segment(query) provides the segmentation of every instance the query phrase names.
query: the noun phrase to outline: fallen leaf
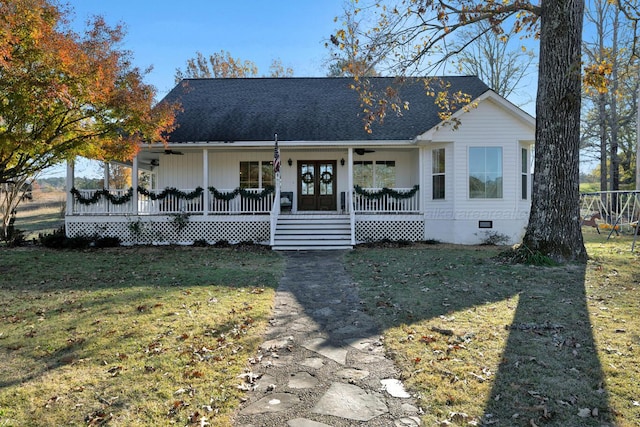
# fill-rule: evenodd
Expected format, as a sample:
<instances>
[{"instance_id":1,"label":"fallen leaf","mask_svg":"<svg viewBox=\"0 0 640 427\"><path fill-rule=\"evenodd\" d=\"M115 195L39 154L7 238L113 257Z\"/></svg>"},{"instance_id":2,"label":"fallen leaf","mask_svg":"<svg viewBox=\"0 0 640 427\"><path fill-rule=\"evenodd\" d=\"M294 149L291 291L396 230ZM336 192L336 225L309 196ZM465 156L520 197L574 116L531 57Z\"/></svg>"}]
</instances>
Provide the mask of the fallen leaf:
<instances>
[{"instance_id":1,"label":"fallen leaf","mask_svg":"<svg viewBox=\"0 0 640 427\"><path fill-rule=\"evenodd\" d=\"M48 408L53 404L57 402L62 399L61 397L57 396L53 396L46 402L45 407Z\"/></svg>"},{"instance_id":2,"label":"fallen leaf","mask_svg":"<svg viewBox=\"0 0 640 427\"><path fill-rule=\"evenodd\" d=\"M587 418L591 416L591 409L587 408L580 408L578 412L578 416L583 418Z\"/></svg>"},{"instance_id":3,"label":"fallen leaf","mask_svg":"<svg viewBox=\"0 0 640 427\"><path fill-rule=\"evenodd\" d=\"M107 372L111 374L113 378L114 377L117 376L123 369L123 367L121 366L114 366L107 370Z\"/></svg>"},{"instance_id":4,"label":"fallen leaf","mask_svg":"<svg viewBox=\"0 0 640 427\"><path fill-rule=\"evenodd\" d=\"M91 414L85 417L85 422L90 426L101 426L106 425L111 418L112 418L112 414L108 414L103 411L96 411Z\"/></svg>"}]
</instances>

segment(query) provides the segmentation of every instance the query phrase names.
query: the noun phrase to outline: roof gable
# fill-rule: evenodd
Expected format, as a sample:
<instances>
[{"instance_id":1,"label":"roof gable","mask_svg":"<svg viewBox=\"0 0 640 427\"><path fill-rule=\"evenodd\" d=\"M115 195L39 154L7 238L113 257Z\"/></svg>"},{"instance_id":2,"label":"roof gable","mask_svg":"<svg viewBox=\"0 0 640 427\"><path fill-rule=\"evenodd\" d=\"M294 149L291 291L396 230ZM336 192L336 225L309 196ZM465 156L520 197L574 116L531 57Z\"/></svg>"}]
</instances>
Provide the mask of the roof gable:
<instances>
[{"instance_id":1,"label":"roof gable","mask_svg":"<svg viewBox=\"0 0 640 427\"><path fill-rule=\"evenodd\" d=\"M464 115L472 113L479 104L486 101L490 101L500 109L505 115L522 124L531 131L532 139L535 131L536 122L535 118L526 112L492 90L488 90L476 99L473 99L471 105L467 108L460 109L454 113L449 121L442 121L427 131L417 136L416 140L423 141L428 141L434 139L439 134L445 132L449 132L458 125L454 125L459 121L460 125L464 126L465 122Z\"/></svg>"},{"instance_id":2,"label":"roof gable","mask_svg":"<svg viewBox=\"0 0 640 427\"><path fill-rule=\"evenodd\" d=\"M169 136L169 142L258 141L270 141L276 132L280 140L297 141L325 141L412 140L440 123L437 107L432 97L427 97L421 78L408 79L398 88L402 99L409 102L409 110L403 111L402 118L389 113L382 125L374 123L371 135L365 131L362 110L357 92L349 87L353 82L352 78L246 78L240 79L187 79L178 84L162 101L179 102L183 108L176 118L178 128ZM450 91L461 91L475 99L490 89L476 77L464 76L442 78L451 84ZM394 83L395 78L371 78L374 88L382 89Z\"/></svg>"}]
</instances>

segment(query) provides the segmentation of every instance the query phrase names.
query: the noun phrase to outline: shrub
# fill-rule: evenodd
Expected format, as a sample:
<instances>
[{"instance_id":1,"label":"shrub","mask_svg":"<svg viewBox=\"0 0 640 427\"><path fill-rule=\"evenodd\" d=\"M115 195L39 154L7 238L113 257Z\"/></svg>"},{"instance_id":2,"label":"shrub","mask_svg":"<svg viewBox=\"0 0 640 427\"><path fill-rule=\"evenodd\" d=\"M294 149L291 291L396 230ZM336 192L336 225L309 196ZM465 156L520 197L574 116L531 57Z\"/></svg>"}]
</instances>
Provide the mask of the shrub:
<instances>
[{"instance_id":1,"label":"shrub","mask_svg":"<svg viewBox=\"0 0 640 427\"><path fill-rule=\"evenodd\" d=\"M40 244L46 247L54 249L86 249L92 247L98 248L117 247L121 245L121 241L119 237L104 236L102 237L97 235L91 236L83 236L67 237L65 231L64 227L62 227L49 234L40 234L39 237Z\"/></svg>"}]
</instances>

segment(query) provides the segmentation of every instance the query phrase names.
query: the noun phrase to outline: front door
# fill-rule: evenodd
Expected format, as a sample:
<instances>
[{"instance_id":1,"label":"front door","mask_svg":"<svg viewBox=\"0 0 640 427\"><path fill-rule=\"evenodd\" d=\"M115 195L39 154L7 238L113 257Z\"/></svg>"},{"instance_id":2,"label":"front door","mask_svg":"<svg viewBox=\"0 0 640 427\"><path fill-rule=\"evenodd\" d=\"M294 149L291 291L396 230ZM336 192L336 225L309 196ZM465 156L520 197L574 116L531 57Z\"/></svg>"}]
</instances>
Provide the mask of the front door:
<instances>
[{"instance_id":1,"label":"front door","mask_svg":"<svg viewBox=\"0 0 640 427\"><path fill-rule=\"evenodd\" d=\"M336 161L298 161L298 210L335 211L337 207L336 196Z\"/></svg>"}]
</instances>

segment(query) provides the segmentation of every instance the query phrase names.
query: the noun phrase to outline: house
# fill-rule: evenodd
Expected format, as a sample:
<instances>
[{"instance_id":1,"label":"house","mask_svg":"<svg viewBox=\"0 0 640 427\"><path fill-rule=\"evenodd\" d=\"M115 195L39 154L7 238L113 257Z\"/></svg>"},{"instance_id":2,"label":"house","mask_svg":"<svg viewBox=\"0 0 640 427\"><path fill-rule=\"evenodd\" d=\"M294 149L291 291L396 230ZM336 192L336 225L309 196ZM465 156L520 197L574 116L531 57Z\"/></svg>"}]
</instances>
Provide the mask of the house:
<instances>
[{"instance_id":1,"label":"house","mask_svg":"<svg viewBox=\"0 0 640 427\"><path fill-rule=\"evenodd\" d=\"M426 95L421 79L408 79L399 87L400 95L410 106L400 117L390 113L382 124L374 123L371 134L365 130L359 97L350 78L271 78L183 80L166 96L164 101L181 103L177 129L171 134L167 145L144 145L132 163L132 189L73 190L73 162L68 164L69 191L66 216L67 235L104 235L120 237L124 243L187 243L197 241L261 242L277 249L324 249L351 248L354 244L385 239L415 241L432 240L473 245L493 236L514 244L522 237L530 209L531 167L535 119L489 89L477 77L446 77L450 93L461 91L473 100L473 108L458 109L453 116L458 126L441 122L434 99ZM274 151L276 134L280 155L280 174L274 174ZM372 78L373 87L383 88L394 82L392 78Z\"/></svg>"}]
</instances>

